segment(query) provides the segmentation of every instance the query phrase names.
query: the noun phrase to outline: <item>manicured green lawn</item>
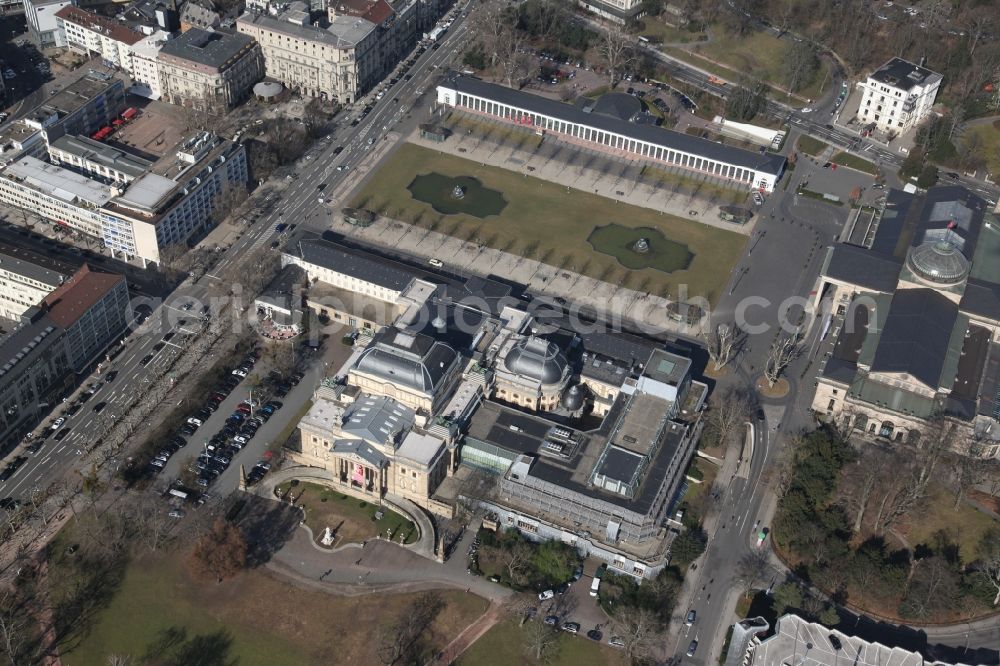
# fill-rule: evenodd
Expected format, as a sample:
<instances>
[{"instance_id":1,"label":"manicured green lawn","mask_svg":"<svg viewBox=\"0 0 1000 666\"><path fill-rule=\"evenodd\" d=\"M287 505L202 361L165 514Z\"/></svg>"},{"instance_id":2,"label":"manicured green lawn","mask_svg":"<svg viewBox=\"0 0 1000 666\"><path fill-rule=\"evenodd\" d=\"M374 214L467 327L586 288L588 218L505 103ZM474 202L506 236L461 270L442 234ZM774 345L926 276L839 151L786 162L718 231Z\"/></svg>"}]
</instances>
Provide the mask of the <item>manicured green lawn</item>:
<instances>
[{"instance_id":1,"label":"manicured green lawn","mask_svg":"<svg viewBox=\"0 0 1000 666\"><path fill-rule=\"evenodd\" d=\"M941 530L947 532L952 540L959 544L962 561L966 563L972 563L977 558L977 548L983 533L999 524L994 518L963 502L956 510L954 506L954 495L939 484L932 487L924 510L919 512L902 530L911 546L934 543L933 535Z\"/></svg>"},{"instance_id":2,"label":"manicured green lawn","mask_svg":"<svg viewBox=\"0 0 1000 666\"><path fill-rule=\"evenodd\" d=\"M1000 174L1000 121L995 121L990 125L978 125L967 128L962 134L962 142L968 142L974 134L980 145L977 152L982 155L991 174Z\"/></svg>"},{"instance_id":3,"label":"manicured green lawn","mask_svg":"<svg viewBox=\"0 0 1000 666\"><path fill-rule=\"evenodd\" d=\"M840 166L848 167L874 176L877 172L877 168L875 164L854 155L842 151L835 154L831 161Z\"/></svg>"},{"instance_id":4,"label":"manicured green lawn","mask_svg":"<svg viewBox=\"0 0 1000 666\"><path fill-rule=\"evenodd\" d=\"M807 135L801 135L798 139L796 144L799 151L811 155L816 156L823 152L828 146L828 144Z\"/></svg>"},{"instance_id":5,"label":"manicured green lawn","mask_svg":"<svg viewBox=\"0 0 1000 666\"><path fill-rule=\"evenodd\" d=\"M712 40L692 45L690 51L727 66L728 70L713 72L733 82L741 75L749 75L774 84L783 87L782 64L789 54L794 43L789 39L781 40L768 32L756 31L742 38L735 36L720 24L715 24L711 29ZM825 76L827 64L822 61L813 80L796 94L805 99L815 99L822 93L821 85L826 78L826 86L830 85L830 78ZM778 93L783 99L787 96L783 93Z\"/></svg>"},{"instance_id":6,"label":"manicured green lawn","mask_svg":"<svg viewBox=\"0 0 1000 666\"><path fill-rule=\"evenodd\" d=\"M639 290L676 297L679 285L687 285L689 296L701 296L716 301L746 241L745 236L692 221L625 204L499 168L488 166L411 144L405 144L387 161L350 205L378 211L388 216L466 240L538 260L548 264ZM629 270L612 257L594 251L587 241L594 227L616 223L628 227L648 227L658 230L666 239L685 246L694 255L687 269L667 274L655 269ZM500 192L508 203L499 215L485 220L464 214L442 215L427 204L414 199L407 187L416 176L433 172L448 176L473 176L488 188Z\"/></svg>"},{"instance_id":7,"label":"manicured green lawn","mask_svg":"<svg viewBox=\"0 0 1000 666\"><path fill-rule=\"evenodd\" d=\"M497 624L472 645L455 663L459 666L508 666L537 663L525 648L526 638L524 629L519 625L517 620L510 619ZM593 627L582 627L579 635L575 636L562 632L552 653L552 658L546 662L551 666L624 666L626 661L622 652L605 644L599 645L585 636L585 632ZM608 632L604 631L604 643L611 636Z\"/></svg>"}]
</instances>

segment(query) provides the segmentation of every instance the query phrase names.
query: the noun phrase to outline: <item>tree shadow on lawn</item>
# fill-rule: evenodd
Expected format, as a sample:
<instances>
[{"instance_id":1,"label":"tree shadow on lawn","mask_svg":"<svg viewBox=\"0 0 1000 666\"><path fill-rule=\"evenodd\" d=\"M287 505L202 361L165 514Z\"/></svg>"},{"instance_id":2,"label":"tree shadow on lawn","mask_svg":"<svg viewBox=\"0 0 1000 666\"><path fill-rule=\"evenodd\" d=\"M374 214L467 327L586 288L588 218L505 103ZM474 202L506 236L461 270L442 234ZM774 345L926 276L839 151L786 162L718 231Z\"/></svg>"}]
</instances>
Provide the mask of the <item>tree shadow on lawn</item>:
<instances>
[{"instance_id":1,"label":"tree shadow on lawn","mask_svg":"<svg viewBox=\"0 0 1000 666\"><path fill-rule=\"evenodd\" d=\"M141 663L153 666L236 666L239 662L238 658L230 656L233 640L229 632L224 629L206 634L196 634L189 637L185 627L172 626L160 631L156 639L149 644L143 657Z\"/></svg>"},{"instance_id":2,"label":"tree shadow on lawn","mask_svg":"<svg viewBox=\"0 0 1000 666\"><path fill-rule=\"evenodd\" d=\"M68 652L78 645L92 625L93 618L108 606L117 593L123 581L129 558L124 554L106 557L88 556L78 553L78 557L70 562L57 564L59 570L50 565L49 584L52 595L52 620L55 632L55 642L60 651Z\"/></svg>"},{"instance_id":3,"label":"tree shadow on lawn","mask_svg":"<svg viewBox=\"0 0 1000 666\"><path fill-rule=\"evenodd\" d=\"M239 526L247 543L247 567L258 567L264 565L287 543L302 520L301 510L288 504L261 497L250 497L239 521Z\"/></svg>"}]
</instances>

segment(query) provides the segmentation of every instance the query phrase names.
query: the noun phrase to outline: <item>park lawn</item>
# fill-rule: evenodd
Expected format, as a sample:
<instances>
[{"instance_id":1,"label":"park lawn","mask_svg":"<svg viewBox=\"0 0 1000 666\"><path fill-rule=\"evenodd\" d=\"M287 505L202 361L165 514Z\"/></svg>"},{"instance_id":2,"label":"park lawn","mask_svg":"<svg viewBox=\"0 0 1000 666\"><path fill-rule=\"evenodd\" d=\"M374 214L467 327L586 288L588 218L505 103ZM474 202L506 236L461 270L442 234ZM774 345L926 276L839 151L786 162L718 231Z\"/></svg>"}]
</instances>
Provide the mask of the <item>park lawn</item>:
<instances>
[{"instance_id":1,"label":"park lawn","mask_svg":"<svg viewBox=\"0 0 1000 666\"><path fill-rule=\"evenodd\" d=\"M372 594L360 597L342 597L294 587L260 570L251 570L220 584L192 578L180 554L146 556L130 563L123 582L108 607L96 613L90 628L76 645L63 648L60 655L63 666L90 666L106 663L109 653L131 654L137 663L169 628L186 630L187 644L208 643L201 652L209 655L213 646L224 652L216 663L237 663L241 666L303 666L309 664L379 664L373 641L378 630L396 617L415 595ZM441 592L447 605L434 624L444 646L487 608L484 599L462 592Z\"/></svg>"},{"instance_id":2,"label":"park lawn","mask_svg":"<svg viewBox=\"0 0 1000 666\"><path fill-rule=\"evenodd\" d=\"M807 135L800 135L796 143L798 151L814 156L821 154L826 148L830 147L826 143Z\"/></svg>"},{"instance_id":3,"label":"park lawn","mask_svg":"<svg viewBox=\"0 0 1000 666\"><path fill-rule=\"evenodd\" d=\"M980 142L981 147L977 152L984 157L986 167L992 175L1000 174L1000 119L989 125L977 125L966 128L962 135L962 141L966 143L973 134Z\"/></svg>"},{"instance_id":4,"label":"park lawn","mask_svg":"<svg viewBox=\"0 0 1000 666\"><path fill-rule=\"evenodd\" d=\"M375 513L379 510L379 506L369 501L360 499L314 483L302 482L293 487L292 493L297 499L296 504L304 509L306 514L306 525L311 529L316 540L321 538L326 527L330 527L337 538L334 547L347 543L358 543L374 538L380 534L385 538L387 530L391 530L393 540L398 542L401 528L407 536L404 543L414 543L419 537L418 531L409 519L387 508L382 508L383 516L380 520L374 520ZM279 492L284 493L292 482L285 482L276 487Z\"/></svg>"},{"instance_id":5,"label":"park lawn","mask_svg":"<svg viewBox=\"0 0 1000 666\"><path fill-rule=\"evenodd\" d=\"M943 529L959 546L963 563L972 563L977 557L978 545L983 534L990 529L999 525L997 520L963 501L958 508L954 510L954 494L938 484L931 487L925 508L907 524L900 527L900 532L905 536L911 547L921 544L934 544L933 535Z\"/></svg>"},{"instance_id":6,"label":"park lawn","mask_svg":"<svg viewBox=\"0 0 1000 666\"><path fill-rule=\"evenodd\" d=\"M644 29L639 34L656 42L668 44L671 43L690 43L702 41L705 36L705 32L693 32L688 30L667 25L664 21L654 17L647 16L643 18Z\"/></svg>"},{"instance_id":7,"label":"park lawn","mask_svg":"<svg viewBox=\"0 0 1000 666\"><path fill-rule=\"evenodd\" d=\"M601 280L655 294L676 297L679 285L687 285L689 297L702 296L714 302L719 298L730 273L746 242L746 236L681 218L633 206L496 167L492 167L411 144L403 144L375 175L350 205L384 213L393 218L580 273ZM628 270L611 256L594 251L587 240L594 228L612 223L657 229L668 239L686 246L694 256L688 268L668 274L654 269ZM501 192L508 204L497 217L482 219L463 214L440 215L428 204L415 200L407 188L416 176L433 172L451 176L474 176L486 187Z\"/></svg>"},{"instance_id":8,"label":"park lawn","mask_svg":"<svg viewBox=\"0 0 1000 666\"><path fill-rule=\"evenodd\" d=\"M841 151L834 155L831 161L839 166L847 167L861 172L870 174L874 176L878 170L876 165L869 161L854 155Z\"/></svg>"},{"instance_id":9,"label":"park lawn","mask_svg":"<svg viewBox=\"0 0 1000 666\"><path fill-rule=\"evenodd\" d=\"M512 666L520 664L533 664L537 662L526 653L522 626L514 619L507 619L494 626L471 646L456 662L457 666ZM623 666L627 663L624 653L605 644L598 644L585 636L585 632L593 627L581 627L581 633L574 636L561 631L551 658L546 663L552 666L578 666L582 665L607 666ZM605 628L603 641L607 641L611 636Z\"/></svg>"},{"instance_id":10,"label":"park lawn","mask_svg":"<svg viewBox=\"0 0 1000 666\"><path fill-rule=\"evenodd\" d=\"M711 29L712 40L693 45L689 51L722 64L728 69L728 74L714 72L730 81L736 81L740 75L749 75L770 83L777 87L783 87L782 64L789 54L794 43L790 40L780 40L769 32L755 31L741 38L733 34L720 24L714 24ZM826 62L822 60L813 80L796 94L801 100L818 98L822 93L821 87L828 75ZM786 98L788 94L775 90L774 98Z\"/></svg>"}]
</instances>

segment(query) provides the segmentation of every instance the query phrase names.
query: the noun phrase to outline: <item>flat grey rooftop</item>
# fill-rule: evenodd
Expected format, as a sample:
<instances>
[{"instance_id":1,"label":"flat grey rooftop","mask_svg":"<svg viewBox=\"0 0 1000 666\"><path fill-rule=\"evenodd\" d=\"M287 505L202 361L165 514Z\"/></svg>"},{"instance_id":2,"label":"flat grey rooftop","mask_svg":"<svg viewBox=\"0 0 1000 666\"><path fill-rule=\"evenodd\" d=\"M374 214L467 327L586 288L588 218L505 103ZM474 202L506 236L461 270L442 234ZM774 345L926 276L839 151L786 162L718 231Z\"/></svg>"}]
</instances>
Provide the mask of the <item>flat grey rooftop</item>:
<instances>
[{"instance_id":1,"label":"flat grey rooftop","mask_svg":"<svg viewBox=\"0 0 1000 666\"><path fill-rule=\"evenodd\" d=\"M211 32L198 28L190 28L189 30L166 42L160 51L161 55L166 55L190 61L217 69L223 69L254 41L251 37L239 33Z\"/></svg>"}]
</instances>

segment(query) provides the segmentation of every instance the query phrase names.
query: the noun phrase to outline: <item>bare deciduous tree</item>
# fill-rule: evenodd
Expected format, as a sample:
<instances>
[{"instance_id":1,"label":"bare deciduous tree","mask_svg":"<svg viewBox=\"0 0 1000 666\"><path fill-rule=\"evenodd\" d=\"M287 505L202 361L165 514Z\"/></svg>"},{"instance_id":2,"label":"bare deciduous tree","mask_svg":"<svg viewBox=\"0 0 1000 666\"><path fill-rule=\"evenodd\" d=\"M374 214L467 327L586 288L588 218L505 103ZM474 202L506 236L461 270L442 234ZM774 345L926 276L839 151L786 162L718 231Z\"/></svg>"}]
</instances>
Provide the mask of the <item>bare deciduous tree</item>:
<instances>
[{"instance_id":1,"label":"bare deciduous tree","mask_svg":"<svg viewBox=\"0 0 1000 666\"><path fill-rule=\"evenodd\" d=\"M524 584L526 571L534 551L530 545L520 540L518 540L507 547L500 550L501 558L508 574L508 578L516 585L520 585Z\"/></svg>"},{"instance_id":2,"label":"bare deciduous tree","mask_svg":"<svg viewBox=\"0 0 1000 666\"><path fill-rule=\"evenodd\" d=\"M745 336L736 326L730 323L721 323L714 327L710 325L702 331L702 338L706 344L710 358L713 363L715 371L719 371L729 363L737 351Z\"/></svg>"},{"instance_id":3,"label":"bare deciduous tree","mask_svg":"<svg viewBox=\"0 0 1000 666\"><path fill-rule=\"evenodd\" d=\"M993 603L994 607L1000 603L1000 529L994 528L983 535L980 542L978 552L979 558L977 569L982 577L997 590Z\"/></svg>"},{"instance_id":4,"label":"bare deciduous tree","mask_svg":"<svg viewBox=\"0 0 1000 666\"><path fill-rule=\"evenodd\" d=\"M627 661L631 663L633 659L642 659L650 655L655 645L657 635L661 629L661 624L655 613L648 609L639 607L627 607L619 609L613 621L616 633L620 636L624 644Z\"/></svg>"},{"instance_id":5,"label":"bare deciduous tree","mask_svg":"<svg viewBox=\"0 0 1000 666\"><path fill-rule=\"evenodd\" d=\"M801 333L797 332L793 334L780 334L776 337L769 350L764 372L764 378L772 389L787 367L799 354L801 350Z\"/></svg>"},{"instance_id":6,"label":"bare deciduous tree","mask_svg":"<svg viewBox=\"0 0 1000 666\"><path fill-rule=\"evenodd\" d=\"M625 69L634 62L635 56L633 45L633 39L622 27L612 26L605 31L598 46L598 51L605 63L610 87L614 88L620 79Z\"/></svg>"},{"instance_id":7,"label":"bare deciduous tree","mask_svg":"<svg viewBox=\"0 0 1000 666\"><path fill-rule=\"evenodd\" d=\"M716 435L721 446L728 447L734 434L743 427L752 413L754 403L749 393L743 390L730 388L712 397L707 418L707 426Z\"/></svg>"},{"instance_id":8,"label":"bare deciduous tree","mask_svg":"<svg viewBox=\"0 0 1000 666\"><path fill-rule=\"evenodd\" d=\"M557 654L559 636L556 629L541 622L537 621L529 623L524 629L524 650L536 663L546 663L554 659Z\"/></svg>"},{"instance_id":9,"label":"bare deciduous tree","mask_svg":"<svg viewBox=\"0 0 1000 666\"><path fill-rule=\"evenodd\" d=\"M767 571L768 563L767 552L763 549L754 549L741 557L737 564L737 576L743 587L743 593L745 597L749 598L751 592L754 588L764 577Z\"/></svg>"}]
</instances>

